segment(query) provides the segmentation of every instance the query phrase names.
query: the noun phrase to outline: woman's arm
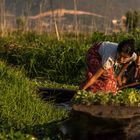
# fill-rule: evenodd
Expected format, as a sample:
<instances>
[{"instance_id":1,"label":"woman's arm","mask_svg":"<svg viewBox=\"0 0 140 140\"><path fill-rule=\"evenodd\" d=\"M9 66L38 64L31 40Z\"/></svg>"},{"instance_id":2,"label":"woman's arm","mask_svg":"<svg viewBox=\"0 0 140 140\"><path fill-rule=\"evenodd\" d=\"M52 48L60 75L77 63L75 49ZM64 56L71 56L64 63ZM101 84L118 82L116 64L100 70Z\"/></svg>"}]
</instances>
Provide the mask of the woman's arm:
<instances>
[{"instance_id":1,"label":"woman's arm","mask_svg":"<svg viewBox=\"0 0 140 140\"><path fill-rule=\"evenodd\" d=\"M129 63L125 63L127 64L124 64L120 72L116 78L117 82L118 82L119 86L122 86L122 76L125 71L129 65Z\"/></svg>"},{"instance_id":2,"label":"woman's arm","mask_svg":"<svg viewBox=\"0 0 140 140\"><path fill-rule=\"evenodd\" d=\"M140 77L139 73L140 75L140 55L138 55L136 62L136 68L134 78L136 79Z\"/></svg>"},{"instance_id":3,"label":"woman's arm","mask_svg":"<svg viewBox=\"0 0 140 140\"><path fill-rule=\"evenodd\" d=\"M134 82L120 87L119 86L119 90L121 90L125 88L132 87L140 84L140 82Z\"/></svg>"},{"instance_id":4,"label":"woman's arm","mask_svg":"<svg viewBox=\"0 0 140 140\"><path fill-rule=\"evenodd\" d=\"M95 81L106 71L102 68L101 68L95 73L96 74L92 76L92 77L86 84L83 88L85 90L93 84L95 83Z\"/></svg>"}]
</instances>

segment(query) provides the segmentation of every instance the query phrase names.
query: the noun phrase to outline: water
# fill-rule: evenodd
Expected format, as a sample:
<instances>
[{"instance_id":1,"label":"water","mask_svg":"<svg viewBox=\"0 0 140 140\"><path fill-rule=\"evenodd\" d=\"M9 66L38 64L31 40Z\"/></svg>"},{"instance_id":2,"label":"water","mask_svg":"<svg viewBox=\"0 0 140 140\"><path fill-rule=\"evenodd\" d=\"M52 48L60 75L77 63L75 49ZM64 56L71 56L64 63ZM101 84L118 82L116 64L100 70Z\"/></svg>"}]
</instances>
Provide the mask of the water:
<instances>
[{"instance_id":1,"label":"water","mask_svg":"<svg viewBox=\"0 0 140 140\"><path fill-rule=\"evenodd\" d=\"M77 111L71 109L71 115L69 119L62 122L60 129L60 130L63 134L65 136L66 140L140 140L140 113L135 113L130 117L122 118L116 117L112 118L108 116L104 117L94 116L85 112Z\"/></svg>"}]
</instances>

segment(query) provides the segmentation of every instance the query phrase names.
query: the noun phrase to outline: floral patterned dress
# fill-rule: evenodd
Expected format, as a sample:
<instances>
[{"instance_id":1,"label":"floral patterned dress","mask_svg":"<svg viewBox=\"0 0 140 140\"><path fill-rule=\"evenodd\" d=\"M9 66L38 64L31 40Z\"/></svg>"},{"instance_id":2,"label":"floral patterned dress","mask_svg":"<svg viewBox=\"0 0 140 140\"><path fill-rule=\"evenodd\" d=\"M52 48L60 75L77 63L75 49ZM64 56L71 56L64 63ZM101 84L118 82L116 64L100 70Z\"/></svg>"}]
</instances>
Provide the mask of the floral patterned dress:
<instances>
[{"instance_id":1,"label":"floral patterned dress","mask_svg":"<svg viewBox=\"0 0 140 140\"><path fill-rule=\"evenodd\" d=\"M110 92L114 94L116 94L117 90L117 83L115 79L114 65L113 67L112 65L112 67L108 69L98 78L94 84L90 86L87 90L93 91L95 93L101 91L105 92L106 93L110 93ZM86 83L97 71L101 66L102 62L102 59L99 53L98 52L99 49L101 45L101 43L97 43L95 44L89 49L87 54L86 57L87 62L87 66L88 70L87 68L86 78L85 82L80 85L80 87L83 87Z\"/></svg>"}]
</instances>

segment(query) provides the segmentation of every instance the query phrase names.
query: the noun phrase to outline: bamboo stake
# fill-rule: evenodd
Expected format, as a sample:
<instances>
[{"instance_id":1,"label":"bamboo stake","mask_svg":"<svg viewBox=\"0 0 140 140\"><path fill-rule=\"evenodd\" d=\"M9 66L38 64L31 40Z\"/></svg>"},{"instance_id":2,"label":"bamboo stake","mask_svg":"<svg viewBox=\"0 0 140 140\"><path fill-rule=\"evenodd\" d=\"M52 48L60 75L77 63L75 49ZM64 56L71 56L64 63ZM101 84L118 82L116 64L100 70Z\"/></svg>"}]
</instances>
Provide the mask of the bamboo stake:
<instances>
[{"instance_id":1,"label":"bamboo stake","mask_svg":"<svg viewBox=\"0 0 140 140\"><path fill-rule=\"evenodd\" d=\"M27 9L26 22L27 22L26 27L26 31L29 31L30 27L29 18L31 7L33 2L34 1L30 0L27 2Z\"/></svg>"},{"instance_id":2,"label":"bamboo stake","mask_svg":"<svg viewBox=\"0 0 140 140\"><path fill-rule=\"evenodd\" d=\"M4 30L6 22L5 19L5 0L2 0L0 8L0 16L1 16L0 20L1 24L0 22L1 26L0 24L1 29L1 33L2 37L4 34Z\"/></svg>"},{"instance_id":3,"label":"bamboo stake","mask_svg":"<svg viewBox=\"0 0 140 140\"><path fill-rule=\"evenodd\" d=\"M135 86L140 84L140 82L135 82L128 84L120 87L119 90L130 87Z\"/></svg>"},{"instance_id":4,"label":"bamboo stake","mask_svg":"<svg viewBox=\"0 0 140 140\"><path fill-rule=\"evenodd\" d=\"M52 0L50 0L50 4L51 8L52 16L54 23L55 30L57 37L58 40L60 40L60 34L59 33L57 24L56 19L54 13Z\"/></svg>"},{"instance_id":5,"label":"bamboo stake","mask_svg":"<svg viewBox=\"0 0 140 140\"><path fill-rule=\"evenodd\" d=\"M78 32L78 23L77 10L77 0L74 0L74 9L75 21L75 26L76 36L77 38L79 33Z\"/></svg>"},{"instance_id":6,"label":"bamboo stake","mask_svg":"<svg viewBox=\"0 0 140 140\"><path fill-rule=\"evenodd\" d=\"M13 30L16 26L16 1L13 1L13 5L11 6L13 6L12 11L15 16L13 18Z\"/></svg>"}]
</instances>

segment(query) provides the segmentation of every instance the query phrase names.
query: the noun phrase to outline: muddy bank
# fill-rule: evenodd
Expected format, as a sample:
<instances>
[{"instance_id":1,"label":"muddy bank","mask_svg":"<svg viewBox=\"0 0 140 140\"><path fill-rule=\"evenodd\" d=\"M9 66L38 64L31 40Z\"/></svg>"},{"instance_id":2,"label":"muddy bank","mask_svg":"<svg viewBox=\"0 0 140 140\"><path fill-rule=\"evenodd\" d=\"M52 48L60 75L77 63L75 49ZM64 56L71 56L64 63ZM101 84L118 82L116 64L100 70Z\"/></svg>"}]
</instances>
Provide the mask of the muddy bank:
<instances>
[{"instance_id":1,"label":"muddy bank","mask_svg":"<svg viewBox=\"0 0 140 140\"><path fill-rule=\"evenodd\" d=\"M100 117L104 118L107 117L105 118L121 119L126 118L124 119L128 118L131 118L136 116L140 116L140 107L134 106L115 106L109 105L111 106L103 105L73 105L73 110L86 113L90 114L92 116Z\"/></svg>"},{"instance_id":2,"label":"muddy bank","mask_svg":"<svg viewBox=\"0 0 140 140\"><path fill-rule=\"evenodd\" d=\"M90 105L91 106L83 105L73 105L73 108L70 119L63 122L62 125L61 130L65 135L67 139L74 140L139 140L140 138L140 109L139 107L135 107L115 106L110 106Z\"/></svg>"}]
</instances>

